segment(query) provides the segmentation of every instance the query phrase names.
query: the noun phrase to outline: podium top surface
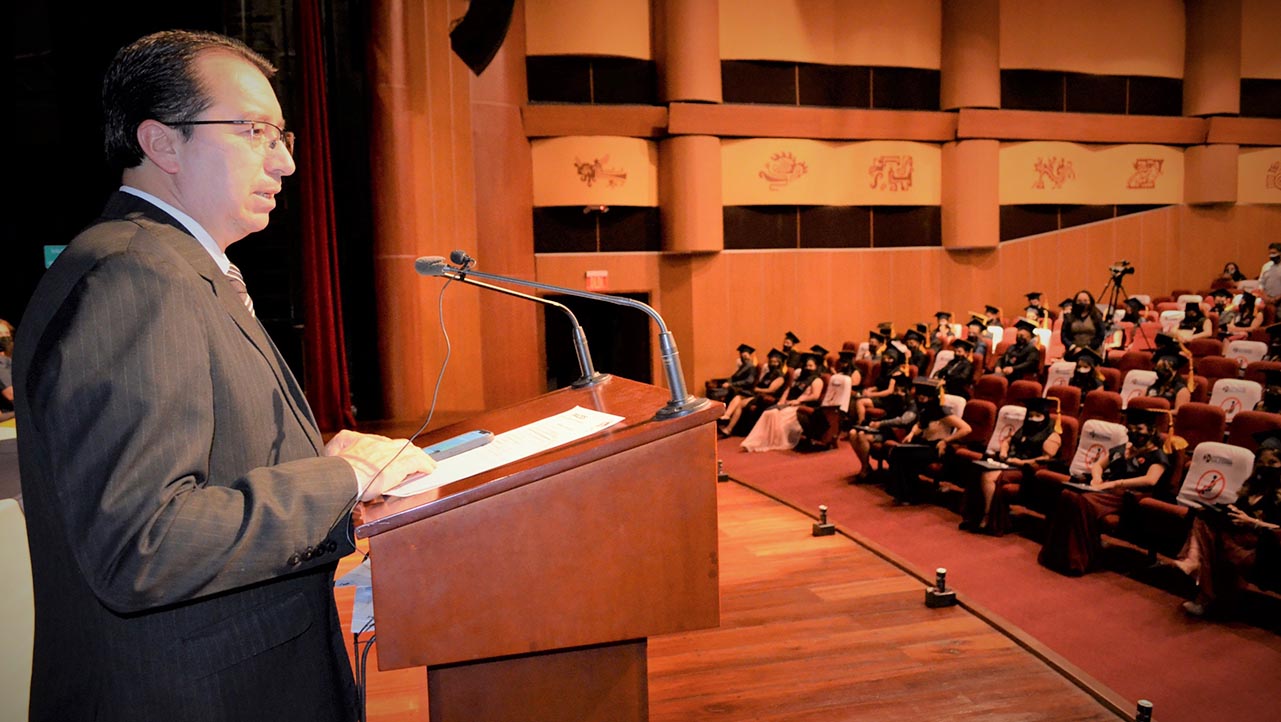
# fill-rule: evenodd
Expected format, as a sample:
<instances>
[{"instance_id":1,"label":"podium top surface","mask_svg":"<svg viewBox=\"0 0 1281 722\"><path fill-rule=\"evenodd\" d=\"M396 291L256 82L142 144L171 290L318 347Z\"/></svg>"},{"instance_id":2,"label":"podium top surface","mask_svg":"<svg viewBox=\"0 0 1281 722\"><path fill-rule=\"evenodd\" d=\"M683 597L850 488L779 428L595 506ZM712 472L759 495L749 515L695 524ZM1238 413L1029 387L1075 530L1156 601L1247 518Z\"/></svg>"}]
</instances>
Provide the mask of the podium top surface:
<instances>
[{"instance_id":1,"label":"podium top surface","mask_svg":"<svg viewBox=\"0 0 1281 722\"><path fill-rule=\"evenodd\" d=\"M368 538L556 474L713 421L721 413L722 405L714 403L681 417L658 421L654 414L670 400L670 393L665 389L611 375L599 385L580 389L565 388L504 408L486 412L425 434L416 440L416 445L423 446L475 429L485 429L498 434L548 417L577 406L623 417L623 421L605 430L587 437L414 496L402 498L389 497L357 505L357 518L361 520L355 530L357 538Z\"/></svg>"}]
</instances>

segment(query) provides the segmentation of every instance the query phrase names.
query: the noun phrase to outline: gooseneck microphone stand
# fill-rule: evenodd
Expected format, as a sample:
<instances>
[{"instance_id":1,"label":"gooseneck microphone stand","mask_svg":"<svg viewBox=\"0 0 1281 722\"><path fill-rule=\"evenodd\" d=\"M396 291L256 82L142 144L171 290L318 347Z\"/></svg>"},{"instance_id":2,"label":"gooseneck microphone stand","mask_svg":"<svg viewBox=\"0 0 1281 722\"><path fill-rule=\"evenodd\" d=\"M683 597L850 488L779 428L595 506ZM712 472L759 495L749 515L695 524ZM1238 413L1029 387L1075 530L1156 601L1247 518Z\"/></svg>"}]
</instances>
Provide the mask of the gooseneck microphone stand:
<instances>
[{"instance_id":1,"label":"gooseneck microphone stand","mask_svg":"<svg viewBox=\"0 0 1281 722\"><path fill-rule=\"evenodd\" d=\"M441 277L562 308L570 317L574 330L575 346L583 376L574 386L585 386L597 383L607 377L595 373L587 348L586 338L572 313L561 304L477 281L475 279L511 284L619 305L639 310L649 316L658 325L661 360L671 393L671 400L654 414L657 419L668 419L686 415L707 407L711 402L705 398L694 397L687 392L676 343L661 316L649 305L632 299L571 289L517 278L479 272L468 268L475 261L460 251L454 251L450 258L460 266L450 266L441 257L423 257L415 260L415 271L421 275Z\"/></svg>"}]
</instances>

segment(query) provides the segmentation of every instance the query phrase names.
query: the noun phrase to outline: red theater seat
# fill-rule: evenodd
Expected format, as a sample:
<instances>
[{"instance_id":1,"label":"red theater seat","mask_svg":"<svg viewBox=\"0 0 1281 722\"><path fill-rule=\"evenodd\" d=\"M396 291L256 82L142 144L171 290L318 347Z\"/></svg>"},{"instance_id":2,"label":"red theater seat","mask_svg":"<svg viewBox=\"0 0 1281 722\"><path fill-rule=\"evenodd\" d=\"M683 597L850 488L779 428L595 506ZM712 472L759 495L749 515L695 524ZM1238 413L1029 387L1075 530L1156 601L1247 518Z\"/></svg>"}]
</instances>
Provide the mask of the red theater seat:
<instances>
[{"instance_id":1,"label":"red theater seat","mask_svg":"<svg viewBox=\"0 0 1281 722\"><path fill-rule=\"evenodd\" d=\"M1098 419L1114 423L1120 423L1122 416L1122 400L1119 393L1107 391L1093 391L1085 397L1081 414L1081 424L1091 419Z\"/></svg>"},{"instance_id":2,"label":"red theater seat","mask_svg":"<svg viewBox=\"0 0 1281 722\"><path fill-rule=\"evenodd\" d=\"M1060 385L1052 387L1046 391L1046 398L1059 398L1059 410L1061 414L1068 416L1076 417L1080 414L1081 398L1081 393L1079 388L1065 385Z\"/></svg>"}]
</instances>

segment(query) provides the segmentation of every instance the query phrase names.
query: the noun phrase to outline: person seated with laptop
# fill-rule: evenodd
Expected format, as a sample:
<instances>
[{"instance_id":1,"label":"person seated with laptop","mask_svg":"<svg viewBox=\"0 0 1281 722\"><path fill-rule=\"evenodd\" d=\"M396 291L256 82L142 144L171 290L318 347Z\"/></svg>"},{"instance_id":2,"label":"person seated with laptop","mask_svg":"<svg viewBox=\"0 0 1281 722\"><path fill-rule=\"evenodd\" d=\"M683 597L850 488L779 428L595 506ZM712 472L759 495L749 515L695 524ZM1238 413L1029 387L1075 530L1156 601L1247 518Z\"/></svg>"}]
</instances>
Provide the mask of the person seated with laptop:
<instances>
[{"instance_id":1,"label":"person seated with laptop","mask_svg":"<svg viewBox=\"0 0 1281 722\"><path fill-rule=\"evenodd\" d=\"M942 405L945 388L940 380L917 376L913 383L916 404L918 411L916 422L901 444L891 449L889 456L889 477L886 489L900 505L922 502L922 486L919 482L919 476L931 463L941 460L946 454L949 446L965 438L971 431L969 424Z\"/></svg>"},{"instance_id":2,"label":"person seated with laptop","mask_svg":"<svg viewBox=\"0 0 1281 722\"><path fill-rule=\"evenodd\" d=\"M1035 475L1037 469L1058 455L1062 441L1061 428L1056 420L1050 419L1050 409L1057 405L1058 399L1035 397L1023 401L1026 411L1023 424L1018 431L1000 444L995 460L982 460L975 462L979 469L977 483L967 484L962 503L962 520L959 526L962 530L999 536L1008 532L1011 527L1008 497L997 493L1001 486Z\"/></svg>"},{"instance_id":3,"label":"person seated with laptop","mask_svg":"<svg viewBox=\"0 0 1281 722\"><path fill-rule=\"evenodd\" d=\"M1142 408L1128 407L1125 412L1127 442L1099 455L1091 466L1089 479L1066 484L1058 499L1038 560L1041 565L1066 575L1077 576L1087 573L1095 566L1102 551L1099 521L1109 514L1119 511L1126 493L1133 491L1152 491L1158 489L1172 467L1157 432L1157 418L1165 412Z\"/></svg>"},{"instance_id":4,"label":"person seated with laptop","mask_svg":"<svg viewBox=\"0 0 1281 722\"><path fill-rule=\"evenodd\" d=\"M1281 431L1269 430L1253 435L1259 444L1251 477L1246 480L1233 503L1207 509L1197 514L1189 537L1179 557L1172 565L1197 580L1197 597L1182 604L1188 614L1198 617L1227 609L1246 582L1254 582L1265 588L1281 587L1281 560L1277 557L1281 546Z\"/></svg>"}]
</instances>

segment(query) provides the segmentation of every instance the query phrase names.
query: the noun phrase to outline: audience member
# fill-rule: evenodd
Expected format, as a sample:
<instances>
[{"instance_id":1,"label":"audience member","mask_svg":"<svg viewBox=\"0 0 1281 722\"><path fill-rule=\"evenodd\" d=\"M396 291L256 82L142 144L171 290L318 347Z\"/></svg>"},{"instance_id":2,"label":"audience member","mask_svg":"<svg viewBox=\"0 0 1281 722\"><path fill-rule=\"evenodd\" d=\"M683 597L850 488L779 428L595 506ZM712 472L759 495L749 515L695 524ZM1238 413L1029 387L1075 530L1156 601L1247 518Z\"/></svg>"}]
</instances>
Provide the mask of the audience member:
<instances>
[{"instance_id":1,"label":"audience member","mask_svg":"<svg viewBox=\"0 0 1281 722\"><path fill-rule=\"evenodd\" d=\"M1230 341L1248 338L1251 332L1261 327L1264 315L1258 307L1258 297L1252 293L1248 292L1241 295L1241 299L1236 306L1225 311L1220 317L1221 336Z\"/></svg>"},{"instance_id":2,"label":"audience member","mask_svg":"<svg viewBox=\"0 0 1281 722\"><path fill-rule=\"evenodd\" d=\"M1245 583L1254 582L1266 588L1276 588L1281 580L1281 494L1281 432L1271 430L1254 435L1259 444L1252 474L1239 491L1236 500L1231 504L1208 508L1196 515L1190 535L1174 566L1198 581L1196 598L1183 603L1183 610L1198 617L1227 608Z\"/></svg>"},{"instance_id":3,"label":"audience member","mask_svg":"<svg viewBox=\"0 0 1281 722\"><path fill-rule=\"evenodd\" d=\"M1091 467L1089 479L1083 480L1085 488L1065 487L1058 500L1038 561L1044 566L1067 575L1080 575L1089 571L1096 565L1101 549L1099 520L1108 514L1119 511L1127 490L1151 491L1160 488L1170 467L1169 458L1162 449L1156 430L1159 411L1131 407L1126 410L1127 442L1100 455Z\"/></svg>"},{"instance_id":4,"label":"audience member","mask_svg":"<svg viewBox=\"0 0 1281 722\"><path fill-rule=\"evenodd\" d=\"M1008 498L996 493L1000 486L1034 476L1037 469L1057 456L1061 443L1061 431L1056 418L1052 424L1049 411L1058 400L1035 397L1022 402L1027 409L1023 424L1017 433L1001 443L997 455L998 460L1014 468L1010 470L982 470L977 475L977 483L968 483L963 499L961 529L1001 536L1011 529Z\"/></svg>"},{"instance_id":5,"label":"audience member","mask_svg":"<svg viewBox=\"0 0 1281 722\"><path fill-rule=\"evenodd\" d=\"M879 408L890 414L896 413L898 403L894 397L896 390L906 385L909 380L902 353L892 346L887 344L882 353L879 372L871 389L865 389L856 402L856 420L859 425L866 423L868 410L872 408Z\"/></svg>"},{"instance_id":6,"label":"audience member","mask_svg":"<svg viewBox=\"0 0 1281 722\"><path fill-rule=\"evenodd\" d=\"M952 324L952 313L945 311L939 311L935 313L936 322L936 326L930 337L930 348L936 352L948 348L955 337L954 330Z\"/></svg>"},{"instance_id":7,"label":"audience member","mask_svg":"<svg viewBox=\"0 0 1281 722\"><path fill-rule=\"evenodd\" d=\"M1089 348L1101 351L1107 325L1096 305L1094 297L1088 290L1081 290L1074 296L1072 308L1063 318L1060 333L1061 341L1067 353L1072 353L1081 348Z\"/></svg>"},{"instance_id":8,"label":"audience member","mask_svg":"<svg viewBox=\"0 0 1281 722\"><path fill-rule=\"evenodd\" d=\"M919 474L933 462L942 460L951 444L964 439L972 428L959 416L948 411L942 404L943 388L939 381L918 376L913 382L915 401L918 412L915 423L901 444L891 448L889 455L889 478L885 487L898 503L910 504L921 501L922 486L919 482Z\"/></svg>"},{"instance_id":9,"label":"audience member","mask_svg":"<svg viewBox=\"0 0 1281 722\"><path fill-rule=\"evenodd\" d=\"M1034 338L1035 325L1021 318L1015 325L1016 331L1015 341L1009 346L998 361L995 372L1013 380L1020 379L1029 374L1034 374L1039 370L1040 356Z\"/></svg>"},{"instance_id":10,"label":"audience member","mask_svg":"<svg viewBox=\"0 0 1281 722\"><path fill-rule=\"evenodd\" d=\"M806 354L803 359L801 372L789 388L786 399L765 410L741 445L742 449L754 452L789 449L794 448L801 437L801 429L797 416L797 408L802 405L817 407L822 397L824 385L821 374L821 362L817 354Z\"/></svg>"},{"instance_id":11,"label":"audience member","mask_svg":"<svg viewBox=\"0 0 1281 722\"><path fill-rule=\"evenodd\" d=\"M1178 335L1184 341L1211 337L1213 333L1213 324L1209 317L1204 313L1198 302L1189 302L1185 304L1184 316L1178 325Z\"/></svg>"},{"instance_id":12,"label":"audience member","mask_svg":"<svg viewBox=\"0 0 1281 722\"><path fill-rule=\"evenodd\" d=\"M1259 402L1254 406L1253 410L1276 414L1281 414L1281 370L1267 369L1264 373L1263 393Z\"/></svg>"},{"instance_id":13,"label":"audience member","mask_svg":"<svg viewBox=\"0 0 1281 722\"><path fill-rule=\"evenodd\" d=\"M1270 243L1268 250L1269 260L1262 266L1259 278L1260 285L1259 290L1266 301L1270 303L1276 303L1281 297L1281 242Z\"/></svg>"},{"instance_id":14,"label":"audience member","mask_svg":"<svg viewBox=\"0 0 1281 722\"><path fill-rule=\"evenodd\" d=\"M720 433L725 436L732 434L739 427L740 421L749 428L754 424L764 410L778 402L787 377L788 371L785 361L786 356L782 351L772 348L767 354L767 366L760 379L756 381L750 397L742 397L736 396L730 400L725 414L720 421Z\"/></svg>"},{"instance_id":15,"label":"audience member","mask_svg":"<svg viewBox=\"0 0 1281 722\"><path fill-rule=\"evenodd\" d=\"M1086 348L1077 353L1073 359L1067 359L1075 362L1075 368L1072 376L1068 384L1081 390L1082 402L1090 392L1103 388L1106 381L1101 369L1103 362L1103 356L1093 349Z\"/></svg>"},{"instance_id":16,"label":"audience member","mask_svg":"<svg viewBox=\"0 0 1281 722\"><path fill-rule=\"evenodd\" d=\"M1248 278L1242 273L1237 263L1229 261L1225 264L1220 275L1212 281L1211 287L1215 289L1228 289L1233 288L1242 281Z\"/></svg>"},{"instance_id":17,"label":"audience member","mask_svg":"<svg viewBox=\"0 0 1281 722\"><path fill-rule=\"evenodd\" d=\"M974 378L974 366L971 356L974 346L973 342L965 339L955 339L950 347L954 354L952 359L935 373L933 377L943 382L946 393L969 399Z\"/></svg>"},{"instance_id":18,"label":"audience member","mask_svg":"<svg viewBox=\"0 0 1281 722\"><path fill-rule=\"evenodd\" d=\"M717 387L708 391L708 396L714 400L728 403L730 399L737 396L750 397L756 380L757 372L757 361L754 355L756 348L744 343L737 346L738 358L737 365L731 376ZM722 420L727 420L728 416L721 416Z\"/></svg>"},{"instance_id":19,"label":"audience member","mask_svg":"<svg viewBox=\"0 0 1281 722\"><path fill-rule=\"evenodd\" d=\"M853 430L850 437L851 446L860 462L860 468L850 483L855 483L865 480L873 470L871 465L873 445L884 442L889 435L900 429L908 430L915 424L918 412L910 384L896 385L894 392L883 403L887 413L885 417Z\"/></svg>"},{"instance_id":20,"label":"audience member","mask_svg":"<svg viewBox=\"0 0 1281 722\"><path fill-rule=\"evenodd\" d=\"M907 347L907 363L915 367L920 372L929 370L923 368L926 362L927 356L922 346L925 340L928 329L924 333L920 327L910 329L903 335L903 340Z\"/></svg>"},{"instance_id":21,"label":"audience member","mask_svg":"<svg viewBox=\"0 0 1281 722\"><path fill-rule=\"evenodd\" d=\"M786 364L790 370L800 368L802 361L803 353L794 347L801 341L791 330L785 333L782 343L782 350L786 356Z\"/></svg>"}]
</instances>

